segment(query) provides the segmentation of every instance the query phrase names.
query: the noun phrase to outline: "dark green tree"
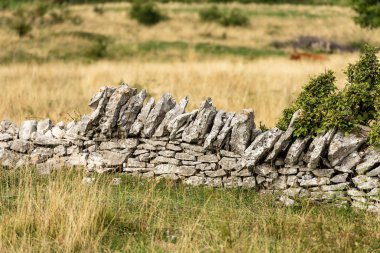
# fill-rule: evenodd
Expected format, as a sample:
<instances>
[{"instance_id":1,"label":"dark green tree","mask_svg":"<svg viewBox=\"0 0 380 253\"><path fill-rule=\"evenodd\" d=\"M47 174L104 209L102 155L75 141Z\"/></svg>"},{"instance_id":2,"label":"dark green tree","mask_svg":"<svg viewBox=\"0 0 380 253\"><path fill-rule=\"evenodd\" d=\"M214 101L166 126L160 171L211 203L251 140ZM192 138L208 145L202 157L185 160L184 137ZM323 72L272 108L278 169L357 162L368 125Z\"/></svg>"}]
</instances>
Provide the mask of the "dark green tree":
<instances>
[{"instance_id":1,"label":"dark green tree","mask_svg":"<svg viewBox=\"0 0 380 253\"><path fill-rule=\"evenodd\" d=\"M380 27L380 1L378 0L351 0L351 3L352 7L357 14L354 21L362 27L367 28L375 28Z\"/></svg>"}]
</instances>

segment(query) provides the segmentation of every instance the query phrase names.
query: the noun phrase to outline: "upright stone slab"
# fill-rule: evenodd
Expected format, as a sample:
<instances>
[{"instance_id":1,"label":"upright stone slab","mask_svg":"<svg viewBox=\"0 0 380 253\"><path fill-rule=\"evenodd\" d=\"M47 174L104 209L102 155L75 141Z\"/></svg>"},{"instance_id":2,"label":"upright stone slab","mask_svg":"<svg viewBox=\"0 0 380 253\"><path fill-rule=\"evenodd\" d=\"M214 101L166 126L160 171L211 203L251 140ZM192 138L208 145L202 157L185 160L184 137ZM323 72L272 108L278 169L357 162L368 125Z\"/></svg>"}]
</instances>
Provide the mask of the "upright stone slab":
<instances>
[{"instance_id":1,"label":"upright stone slab","mask_svg":"<svg viewBox=\"0 0 380 253\"><path fill-rule=\"evenodd\" d=\"M175 105L175 101L173 97L168 93L164 93L162 97L160 98L155 106L150 112L148 116L144 126L143 133L146 137L152 137L156 129L163 120L167 112L169 112Z\"/></svg>"},{"instance_id":2,"label":"upright stone slab","mask_svg":"<svg viewBox=\"0 0 380 253\"><path fill-rule=\"evenodd\" d=\"M298 164L301 154L303 153L307 146L311 138L308 135L307 137L301 138L296 139L289 149L284 162L289 165L294 165Z\"/></svg>"},{"instance_id":3,"label":"upright stone slab","mask_svg":"<svg viewBox=\"0 0 380 253\"><path fill-rule=\"evenodd\" d=\"M196 142L205 138L206 134L211 130L213 121L216 114L216 108L212 105L212 101L211 98L207 98L201 105L199 109L198 113L194 121L183 131L182 138L185 142L191 143L192 142Z\"/></svg>"},{"instance_id":4,"label":"upright stone slab","mask_svg":"<svg viewBox=\"0 0 380 253\"><path fill-rule=\"evenodd\" d=\"M231 123L234 117L235 117L235 113L230 112L232 113L227 113L226 117L225 122L216 139L213 145L217 149L222 149L226 144L226 142L228 142L228 136L230 135L232 128ZM227 143L228 146L229 143Z\"/></svg>"},{"instance_id":5,"label":"upright stone slab","mask_svg":"<svg viewBox=\"0 0 380 253\"><path fill-rule=\"evenodd\" d=\"M123 138L127 138L130 130L143 106L143 104L147 95L147 93L145 89L142 90L142 91L130 98L128 102L123 106L120 112L118 122L118 132L119 136Z\"/></svg>"},{"instance_id":6,"label":"upright stone slab","mask_svg":"<svg viewBox=\"0 0 380 253\"><path fill-rule=\"evenodd\" d=\"M229 143L231 150L232 151L239 154L243 154L247 147L251 138L252 128L255 128L254 119L254 114L252 110L246 109L241 112L242 113L237 113L231 122L232 129L231 130L231 138Z\"/></svg>"},{"instance_id":7,"label":"upright stone slab","mask_svg":"<svg viewBox=\"0 0 380 253\"><path fill-rule=\"evenodd\" d=\"M22 122L19 129L19 139L24 140L30 140L33 133L37 131L37 121L35 120L27 120L23 122Z\"/></svg>"},{"instance_id":8,"label":"upright stone slab","mask_svg":"<svg viewBox=\"0 0 380 253\"><path fill-rule=\"evenodd\" d=\"M279 139L283 132L283 131L277 128L273 128L273 129L267 131L259 135L254 141L245 151L244 156L245 160L246 160L244 165L248 167L254 166L258 164L258 162L268 154L272 149L277 140Z\"/></svg>"},{"instance_id":9,"label":"upright stone slab","mask_svg":"<svg viewBox=\"0 0 380 253\"><path fill-rule=\"evenodd\" d=\"M321 159L322 156L332 139L336 131L335 129L331 129L324 134L322 134L316 137L311 144L308 153L309 151L309 155L308 168L311 169L315 169L319 166Z\"/></svg>"},{"instance_id":10,"label":"upright stone slab","mask_svg":"<svg viewBox=\"0 0 380 253\"><path fill-rule=\"evenodd\" d=\"M214 142L216 139L220 131L224 124L224 119L226 114L225 112L221 110L222 111L218 111L214 119L213 126L209 134L206 138L203 146L204 146L205 149L213 149L214 147Z\"/></svg>"},{"instance_id":11,"label":"upright stone slab","mask_svg":"<svg viewBox=\"0 0 380 253\"><path fill-rule=\"evenodd\" d=\"M120 110L125 103L134 95L136 94L136 89L132 88L131 88L127 85L121 85L114 91L109 100L105 109L105 113L100 126L101 132L103 135L107 136L111 136L114 129L115 129L119 115Z\"/></svg>"},{"instance_id":12,"label":"upright stone slab","mask_svg":"<svg viewBox=\"0 0 380 253\"><path fill-rule=\"evenodd\" d=\"M282 151L290 144L294 130L294 122L299 118L301 114L301 110L297 110L293 115L289 125L286 131L281 136L277 142L275 144L271 153L267 156L266 161L267 162L273 162Z\"/></svg>"},{"instance_id":13,"label":"upright stone slab","mask_svg":"<svg viewBox=\"0 0 380 253\"><path fill-rule=\"evenodd\" d=\"M182 114L177 116L172 120L169 123L167 128L170 133L169 137L172 141L173 140L177 137L178 134L182 134L183 130L193 121L198 113L198 110L194 110L191 112Z\"/></svg>"},{"instance_id":14,"label":"upright stone slab","mask_svg":"<svg viewBox=\"0 0 380 253\"><path fill-rule=\"evenodd\" d=\"M359 149L361 145L365 143L368 137L368 133L364 131L359 131L345 135L342 131L338 131L334 136L330 144L328 152L328 158L331 165L334 166L338 165L350 154L355 151Z\"/></svg>"},{"instance_id":15,"label":"upright stone slab","mask_svg":"<svg viewBox=\"0 0 380 253\"><path fill-rule=\"evenodd\" d=\"M154 106L154 99L153 97L148 100L148 101L142 108L135 121L132 125L130 131L129 130L129 135L134 136L138 136L144 127L144 125L150 112Z\"/></svg>"},{"instance_id":16,"label":"upright stone slab","mask_svg":"<svg viewBox=\"0 0 380 253\"><path fill-rule=\"evenodd\" d=\"M169 131L168 127L171 121L177 117L178 116L183 114L184 113L189 100L189 98L187 96L181 100L176 106L167 113L161 123L156 130L153 136L156 137L160 137L169 135Z\"/></svg>"}]
</instances>

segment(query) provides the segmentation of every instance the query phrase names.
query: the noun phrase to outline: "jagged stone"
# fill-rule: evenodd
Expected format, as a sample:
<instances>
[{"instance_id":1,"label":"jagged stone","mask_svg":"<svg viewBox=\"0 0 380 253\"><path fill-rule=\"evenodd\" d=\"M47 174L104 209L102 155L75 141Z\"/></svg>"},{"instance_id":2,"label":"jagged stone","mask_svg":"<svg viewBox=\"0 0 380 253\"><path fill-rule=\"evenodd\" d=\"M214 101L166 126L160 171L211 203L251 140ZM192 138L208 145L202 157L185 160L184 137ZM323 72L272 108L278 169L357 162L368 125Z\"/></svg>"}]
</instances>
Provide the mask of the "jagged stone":
<instances>
[{"instance_id":1,"label":"jagged stone","mask_svg":"<svg viewBox=\"0 0 380 253\"><path fill-rule=\"evenodd\" d=\"M213 177L211 178L218 177L222 177L226 175L227 175L225 171L222 169L218 169L220 170L212 171L205 171L205 174L209 177Z\"/></svg>"},{"instance_id":2,"label":"jagged stone","mask_svg":"<svg viewBox=\"0 0 380 253\"><path fill-rule=\"evenodd\" d=\"M103 135L107 136L111 136L113 129L117 126L117 122L119 118L119 114L121 109L127 102L131 97L135 95L137 90L126 85L121 85L111 95L105 108L105 112L100 124L100 129Z\"/></svg>"},{"instance_id":3,"label":"jagged stone","mask_svg":"<svg viewBox=\"0 0 380 253\"><path fill-rule=\"evenodd\" d=\"M361 175L354 177L352 180L355 185L361 190L369 190L371 189L380 187L380 180L379 178L371 177L364 175Z\"/></svg>"},{"instance_id":4,"label":"jagged stone","mask_svg":"<svg viewBox=\"0 0 380 253\"><path fill-rule=\"evenodd\" d=\"M224 177L223 179L223 183L224 187L229 188L233 188L240 187L242 184L242 179L239 177L235 177L231 176L233 177Z\"/></svg>"},{"instance_id":5,"label":"jagged stone","mask_svg":"<svg viewBox=\"0 0 380 253\"><path fill-rule=\"evenodd\" d=\"M298 164L300 156L304 151L311 138L308 135L307 137L301 138L296 139L292 145L290 147L286 156L285 161L284 159L285 164L291 165L295 165Z\"/></svg>"},{"instance_id":6,"label":"jagged stone","mask_svg":"<svg viewBox=\"0 0 380 253\"><path fill-rule=\"evenodd\" d=\"M269 155L267 156L265 161L269 163L273 162L282 151L290 144L294 130L294 122L298 119L301 114L301 110L297 110L293 115L291 119L290 123L287 129L280 137L275 144L274 143L273 149Z\"/></svg>"},{"instance_id":7,"label":"jagged stone","mask_svg":"<svg viewBox=\"0 0 380 253\"><path fill-rule=\"evenodd\" d=\"M42 135L43 135L52 128L52 123L50 119L46 119L44 120L38 121L37 126L37 134Z\"/></svg>"},{"instance_id":8,"label":"jagged stone","mask_svg":"<svg viewBox=\"0 0 380 253\"><path fill-rule=\"evenodd\" d=\"M334 170L332 169L315 169L317 170L312 170L312 172L315 176L320 177L325 177L330 178L334 172Z\"/></svg>"},{"instance_id":9,"label":"jagged stone","mask_svg":"<svg viewBox=\"0 0 380 253\"><path fill-rule=\"evenodd\" d=\"M212 128L209 135L206 138L203 146L204 146L205 149L212 149L214 148L213 143L216 139L218 135L224 124L224 118L226 114L224 111L218 111L215 116Z\"/></svg>"},{"instance_id":10,"label":"jagged stone","mask_svg":"<svg viewBox=\"0 0 380 253\"><path fill-rule=\"evenodd\" d=\"M201 162L212 163L217 163L219 160L217 156L213 154L209 154L209 155L198 156L197 159L197 161Z\"/></svg>"},{"instance_id":11,"label":"jagged stone","mask_svg":"<svg viewBox=\"0 0 380 253\"><path fill-rule=\"evenodd\" d=\"M192 155L185 153L177 153L176 155L175 153L175 158L180 160L195 161L196 161L196 157Z\"/></svg>"},{"instance_id":12,"label":"jagged stone","mask_svg":"<svg viewBox=\"0 0 380 253\"><path fill-rule=\"evenodd\" d=\"M355 151L346 157L342 162L340 166L335 166L334 169L339 171L341 172L352 173L354 169L359 163L361 160L361 158L358 152Z\"/></svg>"},{"instance_id":13,"label":"jagged stone","mask_svg":"<svg viewBox=\"0 0 380 253\"><path fill-rule=\"evenodd\" d=\"M170 134L170 130L172 130L172 126L169 131L169 125L175 118L184 113L189 100L187 96L181 100L174 108L167 112L164 118L160 124L157 128L153 136L155 137L159 137L166 136Z\"/></svg>"},{"instance_id":14,"label":"jagged stone","mask_svg":"<svg viewBox=\"0 0 380 253\"><path fill-rule=\"evenodd\" d=\"M168 93L164 93L164 95L159 99L157 103L154 107L150 112L145 123L143 131L143 134L148 137L151 137L154 133L157 127L158 127L165 117L166 113L170 111L174 106L175 108L175 101L173 97Z\"/></svg>"},{"instance_id":15,"label":"jagged stone","mask_svg":"<svg viewBox=\"0 0 380 253\"><path fill-rule=\"evenodd\" d=\"M232 129L231 130L231 138L229 143L231 151L239 154L243 154L249 143L251 138L252 129L255 128L254 119L254 114L252 110L246 109L239 113L235 114L235 117L232 119L231 124Z\"/></svg>"},{"instance_id":16,"label":"jagged stone","mask_svg":"<svg viewBox=\"0 0 380 253\"><path fill-rule=\"evenodd\" d=\"M20 126L19 133L18 132L19 139L24 140L30 140L33 133L37 131L37 121L35 120L27 120L23 122L22 122Z\"/></svg>"},{"instance_id":17,"label":"jagged stone","mask_svg":"<svg viewBox=\"0 0 380 253\"><path fill-rule=\"evenodd\" d=\"M324 153L334 135L336 131L335 129L331 129L324 134L321 134L314 139L310 145L307 156L308 156L308 168L313 169L317 168L319 166L321 159L322 154Z\"/></svg>"},{"instance_id":18,"label":"jagged stone","mask_svg":"<svg viewBox=\"0 0 380 253\"><path fill-rule=\"evenodd\" d=\"M380 155L377 151L373 150L367 150L362 162L356 166L356 171L359 175L364 174L369 170L376 166L376 165L380 164Z\"/></svg>"},{"instance_id":19,"label":"jagged stone","mask_svg":"<svg viewBox=\"0 0 380 253\"><path fill-rule=\"evenodd\" d=\"M339 174L335 176L333 178L332 177L330 181L334 183L343 183L347 181L348 173L342 173L344 174Z\"/></svg>"},{"instance_id":20,"label":"jagged stone","mask_svg":"<svg viewBox=\"0 0 380 253\"><path fill-rule=\"evenodd\" d=\"M157 157L150 161L153 164L160 164L167 163L176 165L180 165L180 161L174 158L169 158L161 156L157 156Z\"/></svg>"},{"instance_id":21,"label":"jagged stone","mask_svg":"<svg viewBox=\"0 0 380 253\"><path fill-rule=\"evenodd\" d=\"M197 114L194 121L190 123L190 125L184 129L184 130L182 134L182 140L189 143L194 142L196 142L205 138L206 134L211 130L213 121L216 114L216 110L214 106L213 107L211 98L207 98L201 105Z\"/></svg>"},{"instance_id":22,"label":"jagged stone","mask_svg":"<svg viewBox=\"0 0 380 253\"><path fill-rule=\"evenodd\" d=\"M319 186L326 185L330 183L330 179L325 177L319 177L317 178L313 178L305 180L301 179L300 181L299 179L300 186L308 187Z\"/></svg>"},{"instance_id":23,"label":"jagged stone","mask_svg":"<svg viewBox=\"0 0 380 253\"><path fill-rule=\"evenodd\" d=\"M185 179L184 182L186 184L190 185L197 186L205 184L206 179L204 177L198 176L192 176L190 177Z\"/></svg>"},{"instance_id":24,"label":"jagged stone","mask_svg":"<svg viewBox=\"0 0 380 253\"><path fill-rule=\"evenodd\" d=\"M93 103L92 101L91 103L91 99L89 104L92 109L97 108L89 115L90 119L85 129L85 131L89 131L98 126L100 121L102 117L105 113L107 104L109 100L109 99L115 90L115 88L105 87L101 87L100 91L100 95L97 94L98 98L94 99Z\"/></svg>"},{"instance_id":25,"label":"jagged stone","mask_svg":"<svg viewBox=\"0 0 380 253\"><path fill-rule=\"evenodd\" d=\"M330 144L328 151L328 158L332 166L339 165L347 156L353 152L358 150L362 144L364 144L368 137L368 133L364 131L359 132L359 131L345 135L342 131L338 131L334 136Z\"/></svg>"},{"instance_id":26,"label":"jagged stone","mask_svg":"<svg viewBox=\"0 0 380 253\"><path fill-rule=\"evenodd\" d=\"M219 178L206 178L205 185L209 187L222 187L223 185L222 178L218 177Z\"/></svg>"},{"instance_id":27,"label":"jagged stone","mask_svg":"<svg viewBox=\"0 0 380 253\"><path fill-rule=\"evenodd\" d=\"M267 177L268 176L272 173L276 172L276 169L270 165L268 164L261 164L254 167L254 172L258 175L263 177Z\"/></svg>"},{"instance_id":28,"label":"jagged stone","mask_svg":"<svg viewBox=\"0 0 380 253\"><path fill-rule=\"evenodd\" d=\"M1 166L5 167L10 169L15 168L20 161L25 161L26 159L26 157L25 156L21 154L10 150L4 149L0 149L0 160Z\"/></svg>"},{"instance_id":29,"label":"jagged stone","mask_svg":"<svg viewBox=\"0 0 380 253\"><path fill-rule=\"evenodd\" d=\"M34 149L31 154L30 157L31 162L35 164L46 162L49 158L53 157L54 151L54 150L50 148L45 148L39 147L35 149Z\"/></svg>"},{"instance_id":30,"label":"jagged stone","mask_svg":"<svg viewBox=\"0 0 380 253\"><path fill-rule=\"evenodd\" d=\"M169 138L172 140L176 139L177 135L181 135L186 127L193 121L196 116L198 112L198 110L194 110L191 112L182 114L177 116L172 120L169 123L167 127L167 128L170 133L170 134Z\"/></svg>"},{"instance_id":31,"label":"jagged stone","mask_svg":"<svg viewBox=\"0 0 380 253\"><path fill-rule=\"evenodd\" d=\"M118 121L117 123L118 127L118 133L120 137L127 138L130 131L139 113L143 106L143 104L147 95L147 93L145 89L144 89L136 95L132 96L122 108L121 108Z\"/></svg>"},{"instance_id":32,"label":"jagged stone","mask_svg":"<svg viewBox=\"0 0 380 253\"><path fill-rule=\"evenodd\" d=\"M177 170L177 174L181 176L185 176L187 177L192 176L196 173L195 166L180 166L178 172Z\"/></svg>"},{"instance_id":33,"label":"jagged stone","mask_svg":"<svg viewBox=\"0 0 380 253\"><path fill-rule=\"evenodd\" d=\"M232 128L231 123L234 117L235 117L235 113L227 113L225 117L224 124L217 137L213 145L216 149L220 149L226 145L226 144L230 144L228 142L228 136L230 135Z\"/></svg>"},{"instance_id":34,"label":"jagged stone","mask_svg":"<svg viewBox=\"0 0 380 253\"><path fill-rule=\"evenodd\" d=\"M236 158L231 158L223 157L218 163L221 167L223 169L227 171L234 170L234 169L236 170L240 168L240 165L238 163Z\"/></svg>"},{"instance_id":35,"label":"jagged stone","mask_svg":"<svg viewBox=\"0 0 380 253\"><path fill-rule=\"evenodd\" d=\"M245 151L244 156L247 162L243 165L245 165L249 167L257 165L257 163L269 153L273 147L275 143L280 137L282 135L283 131L277 128L273 128L273 129L267 131L259 135Z\"/></svg>"},{"instance_id":36,"label":"jagged stone","mask_svg":"<svg viewBox=\"0 0 380 253\"><path fill-rule=\"evenodd\" d=\"M367 176L376 177L374 176L379 176L380 174L380 166L377 167L366 173Z\"/></svg>"},{"instance_id":37,"label":"jagged stone","mask_svg":"<svg viewBox=\"0 0 380 253\"><path fill-rule=\"evenodd\" d=\"M144 126L149 114L154 106L154 102L155 102L154 98L150 98L147 103L143 106L134 123L133 123L129 132L129 135L134 136L135 136L139 135L142 130L144 127Z\"/></svg>"},{"instance_id":38,"label":"jagged stone","mask_svg":"<svg viewBox=\"0 0 380 253\"><path fill-rule=\"evenodd\" d=\"M30 142L29 141L17 139L13 141L11 147L10 145L10 149L21 153L26 153L32 150L32 146Z\"/></svg>"},{"instance_id":39,"label":"jagged stone","mask_svg":"<svg viewBox=\"0 0 380 253\"><path fill-rule=\"evenodd\" d=\"M244 188L255 188L256 186L256 181L254 177L244 177L242 180L241 186Z\"/></svg>"},{"instance_id":40,"label":"jagged stone","mask_svg":"<svg viewBox=\"0 0 380 253\"><path fill-rule=\"evenodd\" d=\"M7 133L0 133L0 141L8 141L13 140L13 136L11 134Z\"/></svg>"}]
</instances>

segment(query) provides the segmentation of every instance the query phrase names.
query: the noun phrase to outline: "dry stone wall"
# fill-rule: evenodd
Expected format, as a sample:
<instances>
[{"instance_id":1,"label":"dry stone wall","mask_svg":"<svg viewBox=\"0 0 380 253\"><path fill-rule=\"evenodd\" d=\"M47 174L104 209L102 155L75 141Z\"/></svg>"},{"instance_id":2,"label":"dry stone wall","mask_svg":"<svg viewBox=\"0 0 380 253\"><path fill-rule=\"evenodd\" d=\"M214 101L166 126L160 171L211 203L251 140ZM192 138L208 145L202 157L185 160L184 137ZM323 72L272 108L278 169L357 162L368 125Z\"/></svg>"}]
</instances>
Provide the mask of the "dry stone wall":
<instances>
[{"instance_id":1,"label":"dry stone wall","mask_svg":"<svg viewBox=\"0 0 380 253\"><path fill-rule=\"evenodd\" d=\"M276 128L263 132L255 127L253 110L244 110L238 113L228 112L216 109L208 97L197 110L185 112L189 100L187 96L177 103L170 94L165 93L156 102L153 98L147 99L147 91L139 91L127 85L116 87L104 87L92 97L89 103L92 113L82 116L80 120L67 123L61 122L54 124L48 119L39 121L29 120L22 122L20 126L6 120L0 122L0 161L2 166L10 169L32 164L41 173L49 173L56 168L75 166L84 166L88 171L100 173L118 171L146 177L166 178L174 180L180 180L187 184L215 187L238 187L251 188L261 192L278 193L281 201L289 205L294 203L294 199L302 197L317 201L332 201L338 203L346 203L373 211L380 211L380 154L367 144L368 130L364 127L348 135L334 129L321 134L314 138L309 137L294 139L293 134L293 123L301 113L296 111L286 132Z\"/></svg>"}]
</instances>

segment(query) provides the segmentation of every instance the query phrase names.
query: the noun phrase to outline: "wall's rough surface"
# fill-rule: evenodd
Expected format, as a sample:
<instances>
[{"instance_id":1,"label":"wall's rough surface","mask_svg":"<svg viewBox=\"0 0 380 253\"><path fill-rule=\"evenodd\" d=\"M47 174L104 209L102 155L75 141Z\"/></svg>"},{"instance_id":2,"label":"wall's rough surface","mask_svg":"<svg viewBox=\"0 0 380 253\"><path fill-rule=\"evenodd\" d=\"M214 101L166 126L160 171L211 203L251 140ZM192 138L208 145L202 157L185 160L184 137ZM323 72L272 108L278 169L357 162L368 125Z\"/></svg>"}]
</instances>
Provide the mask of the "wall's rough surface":
<instances>
[{"instance_id":1,"label":"wall's rough surface","mask_svg":"<svg viewBox=\"0 0 380 253\"><path fill-rule=\"evenodd\" d=\"M355 206L373 211L380 211L380 154L367 145L368 132L365 128L346 136L341 131L332 130L313 138L304 138L294 139L292 123L285 132L276 128L263 132L255 128L253 110L247 110L237 113L218 111L209 98L201 104L199 109L191 112L184 112L189 98L184 98L177 105L171 94L164 94L156 103L153 98L144 103L147 96L145 89L140 92L125 85L116 88L104 87L90 101L89 106L94 110L91 114L82 116L80 120L66 125L62 122L53 125L50 120L37 121L33 120L24 121L19 127L9 121L2 121L0 125L0 162L4 168L15 168L28 164L35 165L40 173L47 173L58 168L68 166L85 166L88 170L97 172L120 171L146 177L169 178L193 185L205 185L215 187L236 187L253 188L263 192L280 192L280 199L287 204L292 204L294 198L305 197L315 200L333 201L340 203L350 203ZM298 117L300 112L295 112L292 122Z\"/></svg>"}]
</instances>

